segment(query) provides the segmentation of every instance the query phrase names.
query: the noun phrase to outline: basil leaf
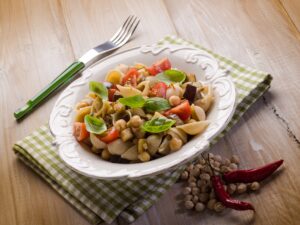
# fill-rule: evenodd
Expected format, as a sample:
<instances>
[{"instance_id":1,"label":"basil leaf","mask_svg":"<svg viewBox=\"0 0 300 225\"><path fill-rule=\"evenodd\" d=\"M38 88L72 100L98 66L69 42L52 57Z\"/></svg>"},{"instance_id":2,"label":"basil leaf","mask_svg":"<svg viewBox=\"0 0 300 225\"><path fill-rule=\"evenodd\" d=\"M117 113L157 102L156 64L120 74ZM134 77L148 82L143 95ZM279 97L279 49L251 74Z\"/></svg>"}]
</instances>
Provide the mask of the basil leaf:
<instances>
[{"instance_id":1,"label":"basil leaf","mask_svg":"<svg viewBox=\"0 0 300 225\"><path fill-rule=\"evenodd\" d=\"M119 102L124 105L127 106L131 107L132 108L142 108L144 105L146 101L145 100L143 97L144 96L138 95L134 95L136 96L127 97L118 99L118 103Z\"/></svg>"},{"instance_id":2,"label":"basil leaf","mask_svg":"<svg viewBox=\"0 0 300 225\"><path fill-rule=\"evenodd\" d=\"M146 99L146 103L145 101L144 107L147 111L151 112L162 111L171 108L170 104L169 103L167 99L156 97L152 97L154 98L150 98Z\"/></svg>"},{"instance_id":3,"label":"basil leaf","mask_svg":"<svg viewBox=\"0 0 300 225\"><path fill-rule=\"evenodd\" d=\"M172 83L182 83L186 78L186 74L184 72L177 70L173 69L171 70L165 70L164 72L160 73L154 77L156 78L156 79L165 83L168 85Z\"/></svg>"},{"instance_id":4,"label":"basil leaf","mask_svg":"<svg viewBox=\"0 0 300 225\"><path fill-rule=\"evenodd\" d=\"M101 134L105 132L107 129L105 122L104 123L103 119L99 119L90 115L86 115L84 118L84 122L86 126L87 131L89 131L91 133L97 134Z\"/></svg>"},{"instance_id":5,"label":"basil leaf","mask_svg":"<svg viewBox=\"0 0 300 225\"><path fill-rule=\"evenodd\" d=\"M99 82L93 81L92 80L89 84L89 87L90 91L95 93L104 100L107 100L108 98L108 91L104 84Z\"/></svg>"},{"instance_id":6,"label":"basil leaf","mask_svg":"<svg viewBox=\"0 0 300 225\"><path fill-rule=\"evenodd\" d=\"M147 132L152 133L159 133L170 129L176 122L175 120L169 119L162 117L158 118L156 118L156 119L145 122L142 126L142 129Z\"/></svg>"}]
</instances>

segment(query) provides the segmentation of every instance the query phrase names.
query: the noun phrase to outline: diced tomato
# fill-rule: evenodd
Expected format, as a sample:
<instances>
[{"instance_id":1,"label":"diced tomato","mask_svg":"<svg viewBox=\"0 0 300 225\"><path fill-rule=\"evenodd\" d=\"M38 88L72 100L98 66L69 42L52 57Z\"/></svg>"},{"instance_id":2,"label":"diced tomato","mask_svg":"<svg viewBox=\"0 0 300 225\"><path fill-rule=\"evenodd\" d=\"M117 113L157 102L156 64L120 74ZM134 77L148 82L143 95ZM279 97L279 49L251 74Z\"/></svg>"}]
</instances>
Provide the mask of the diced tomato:
<instances>
[{"instance_id":1,"label":"diced tomato","mask_svg":"<svg viewBox=\"0 0 300 225\"><path fill-rule=\"evenodd\" d=\"M108 129L106 133L105 132L104 136L102 135L97 137L100 139L100 140L106 143L109 143L115 140L119 137L119 131L113 127L109 129Z\"/></svg>"},{"instance_id":2,"label":"diced tomato","mask_svg":"<svg viewBox=\"0 0 300 225\"><path fill-rule=\"evenodd\" d=\"M189 102L186 100L184 101L180 104L179 105L174 107L175 108L172 108L164 113L165 115L176 114L180 119L184 121L188 119L191 115L191 108Z\"/></svg>"},{"instance_id":3,"label":"diced tomato","mask_svg":"<svg viewBox=\"0 0 300 225\"><path fill-rule=\"evenodd\" d=\"M168 58L165 58L161 60L155 64L156 66L160 67L163 71L166 70L171 69L171 63Z\"/></svg>"},{"instance_id":4,"label":"diced tomato","mask_svg":"<svg viewBox=\"0 0 300 225\"><path fill-rule=\"evenodd\" d=\"M147 68L148 72L152 75L156 75L161 72L166 70L171 69L171 64L169 60L170 59L164 58L163 59L153 64L151 67Z\"/></svg>"},{"instance_id":5,"label":"diced tomato","mask_svg":"<svg viewBox=\"0 0 300 225\"><path fill-rule=\"evenodd\" d=\"M154 66L150 66L152 67L148 67L147 70L151 75L152 75L154 76L162 71L158 70L159 68L158 69Z\"/></svg>"},{"instance_id":6,"label":"diced tomato","mask_svg":"<svg viewBox=\"0 0 300 225\"><path fill-rule=\"evenodd\" d=\"M127 73L125 75L122 80L122 85L127 84L125 83L130 83L131 85L135 87L137 84L137 78L139 74L136 68L132 68L130 69L129 69Z\"/></svg>"},{"instance_id":7,"label":"diced tomato","mask_svg":"<svg viewBox=\"0 0 300 225\"><path fill-rule=\"evenodd\" d=\"M79 122L75 122L73 126L73 134L78 141L82 141L89 136L89 132L86 130L86 126L85 123Z\"/></svg>"},{"instance_id":8,"label":"diced tomato","mask_svg":"<svg viewBox=\"0 0 300 225\"><path fill-rule=\"evenodd\" d=\"M114 100L114 95L116 91L116 89L115 88L112 88L108 89L108 97L109 101L113 102Z\"/></svg>"},{"instance_id":9,"label":"diced tomato","mask_svg":"<svg viewBox=\"0 0 300 225\"><path fill-rule=\"evenodd\" d=\"M149 96L154 97L160 97L165 98L166 96L166 91L168 87L164 82L159 82L155 84L150 90Z\"/></svg>"}]
</instances>

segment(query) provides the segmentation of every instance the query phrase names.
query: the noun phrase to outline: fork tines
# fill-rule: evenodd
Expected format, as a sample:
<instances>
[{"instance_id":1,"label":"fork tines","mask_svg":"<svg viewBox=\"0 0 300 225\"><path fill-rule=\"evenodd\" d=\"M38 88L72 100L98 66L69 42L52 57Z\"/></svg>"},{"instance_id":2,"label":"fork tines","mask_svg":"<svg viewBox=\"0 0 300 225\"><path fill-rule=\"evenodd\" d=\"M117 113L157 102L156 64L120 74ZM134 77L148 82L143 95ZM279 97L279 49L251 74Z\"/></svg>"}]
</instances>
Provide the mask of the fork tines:
<instances>
[{"instance_id":1,"label":"fork tines","mask_svg":"<svg viewBox=\"0 0 300 225\"><path fill-rule=\"evenodd\" d=\"M123 24L113 36L109 41L118 46L121 46L125 44L130 38L139 24L140 20L137 16L136 16L133 15L129 16Z\"/></svg>"}]
</instances>

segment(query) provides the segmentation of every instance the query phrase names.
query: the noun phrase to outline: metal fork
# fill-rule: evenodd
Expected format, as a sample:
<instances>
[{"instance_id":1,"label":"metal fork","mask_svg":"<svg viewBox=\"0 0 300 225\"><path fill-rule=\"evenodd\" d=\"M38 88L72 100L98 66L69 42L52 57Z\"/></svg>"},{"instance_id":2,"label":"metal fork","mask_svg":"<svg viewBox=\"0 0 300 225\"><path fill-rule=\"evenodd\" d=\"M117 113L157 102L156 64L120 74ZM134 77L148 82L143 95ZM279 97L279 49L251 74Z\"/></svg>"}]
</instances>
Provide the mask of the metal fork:
<instances>
[{"instance_id":1,"label":"metal fork","mask_svg":"<svg viewBox=\"0 0 300 225\"><path fill-rule=\"evenodd\" d=\"M18 120L29 114L33 109L41 103L51 94L61 87L75 78L77 78L77 76L81 71L108 54L121 47L128 42L138 25L140 20L137 16L131 15L126 20L123 24L112 37L112 38L105 42L93 48L88 51L78 60L74 62L57 77L41 91L27 102L25 105L14 112L14 117Z\"/></svg>"}]
</instances>

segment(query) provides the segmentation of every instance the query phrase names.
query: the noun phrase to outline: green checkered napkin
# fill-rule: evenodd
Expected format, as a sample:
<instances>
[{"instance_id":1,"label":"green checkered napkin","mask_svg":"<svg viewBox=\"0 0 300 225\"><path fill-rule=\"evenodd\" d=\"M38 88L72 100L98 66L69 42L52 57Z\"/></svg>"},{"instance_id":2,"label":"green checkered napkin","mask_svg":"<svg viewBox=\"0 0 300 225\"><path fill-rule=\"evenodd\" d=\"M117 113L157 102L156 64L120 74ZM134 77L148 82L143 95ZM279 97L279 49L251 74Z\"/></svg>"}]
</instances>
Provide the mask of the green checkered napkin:
<instances>
[{"instance_id":1,"label":"green checkered napkin","mask_svg":"<svg viewBox=\"0 0 300 225\"><path fill-rule=\"evenodd\" d=\"M52 144L53 138L49 131L48 126L43 126L30 135L15 144L13 148L18 157L44 179L62 196L81 213L93 224L98 224L104 221L110 223L118 216L129 222L133 221L142 214L169 188L176 182L182 170L182 168L152 177L137 181L126 180L112 181L99 180L83 176L69 169L60 159L57 153L57 148ZM269 88L272 77L266 73L238 64L238 63L216 54L198 45L173 36L167 36L159 44L169 43L183 45L189 45L200 48L210 53L219 60L220 65L225 69L229 71L235 83L238 93L238 105L233 118L224 132L218 138L222 137L238 120L253 103Z\"/></svg>"}]
</instances>

